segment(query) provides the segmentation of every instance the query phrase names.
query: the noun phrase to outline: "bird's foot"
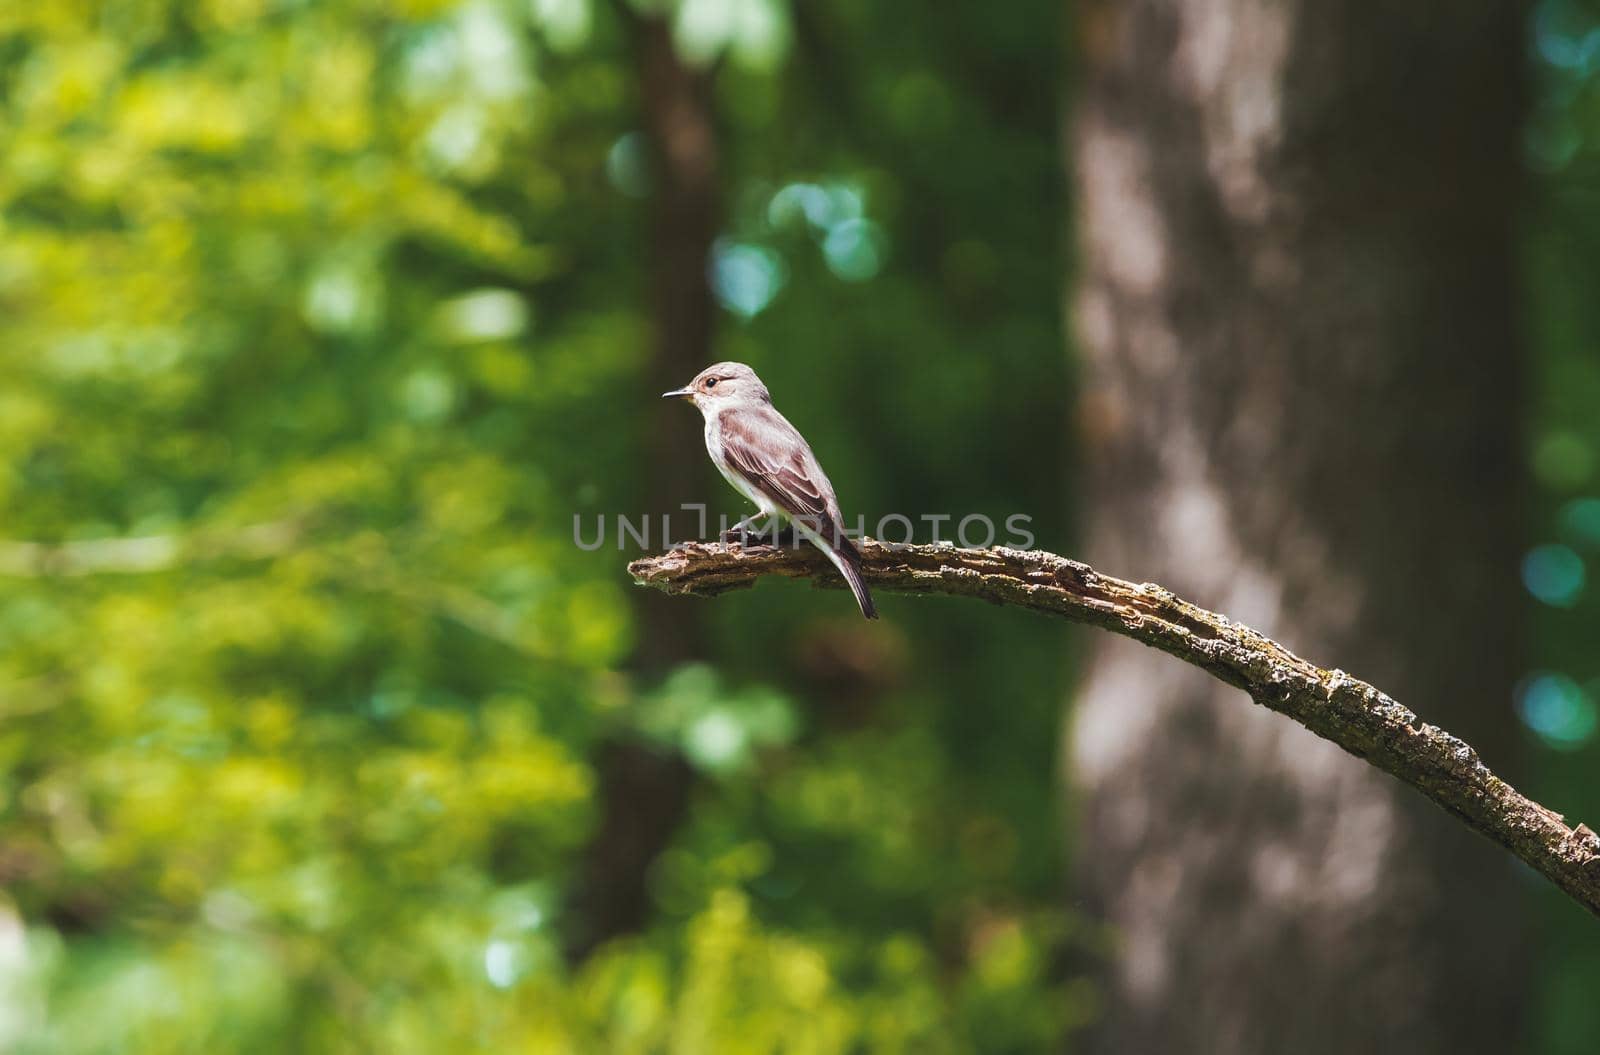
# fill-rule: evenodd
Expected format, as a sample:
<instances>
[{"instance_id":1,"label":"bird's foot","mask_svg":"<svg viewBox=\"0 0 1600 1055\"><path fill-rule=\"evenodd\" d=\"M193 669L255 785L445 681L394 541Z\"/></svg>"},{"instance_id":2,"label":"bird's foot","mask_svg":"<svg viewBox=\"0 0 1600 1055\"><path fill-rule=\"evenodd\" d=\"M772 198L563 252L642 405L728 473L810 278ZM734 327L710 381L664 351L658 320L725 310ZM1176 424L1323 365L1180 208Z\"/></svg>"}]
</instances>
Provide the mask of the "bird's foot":
<instances>
[{"instance_id":1,"label":"bird's foot","mask_svg":"<svg viewBox=\"0 0 1600 1055\"><path fill-rule=\"evenodd\" d=\"M720 539L724 544L738 544L745 548L765 547L778 548L794 548L802 541L792 527L786 527L776 531L762 532L732 528L721 532Z\"/></svg>"}]
</instances>

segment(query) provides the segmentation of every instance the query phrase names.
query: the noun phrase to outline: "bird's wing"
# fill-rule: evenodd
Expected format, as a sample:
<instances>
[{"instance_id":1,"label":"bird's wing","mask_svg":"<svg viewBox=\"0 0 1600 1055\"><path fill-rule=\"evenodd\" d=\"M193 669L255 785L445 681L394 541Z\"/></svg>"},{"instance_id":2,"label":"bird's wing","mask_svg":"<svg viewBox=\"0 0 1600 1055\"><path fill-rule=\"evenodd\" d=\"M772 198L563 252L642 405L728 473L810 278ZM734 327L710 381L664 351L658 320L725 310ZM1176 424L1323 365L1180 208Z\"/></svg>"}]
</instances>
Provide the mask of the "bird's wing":
<instances>
[{"instance_id":1,"label":"bird's wing","mask_svg":"<svg viewBox=\"0 0 1600 1055\"><path fill-rule=\"evenodd\" d=\"M717 432L726 473L737 474L756 492L769 498L832 562L850 588L864 616L871 620L879 617L863 575L861 555L845 531L832 486L803 437L779 412L767 405L752 410L724 411L717 420Z\"/></svg>"},{"instance_id":2,"label":"bird's wing","mask_svg":"<svg viewBox=\"0 0 1600 1055\"><path fill-rule=\"evenodd\" d=\"M720 422L722 447L729 466L763 493L769 495L784 513L794 518L804 518L819 529L836 525L836 503L831 486L802 436L775 410L759 412L724 413Z\"/></svg>"}]
</instances>

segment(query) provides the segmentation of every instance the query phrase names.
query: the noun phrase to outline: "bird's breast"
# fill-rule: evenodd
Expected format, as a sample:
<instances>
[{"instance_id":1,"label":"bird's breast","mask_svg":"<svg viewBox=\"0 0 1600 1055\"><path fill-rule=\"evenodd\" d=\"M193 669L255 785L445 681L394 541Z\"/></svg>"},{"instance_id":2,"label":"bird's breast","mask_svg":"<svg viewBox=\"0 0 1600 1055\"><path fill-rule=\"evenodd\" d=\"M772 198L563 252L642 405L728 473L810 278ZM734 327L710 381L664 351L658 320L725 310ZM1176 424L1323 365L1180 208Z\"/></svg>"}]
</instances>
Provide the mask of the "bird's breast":
<instances>
[{"instance_id":1,"label":"bird's breast","mask_svg":"<svg viewBox=\"0 0 1600 1055\"><path fill-rule=\"evenodd\" d=\"M711 460L725 480L737 491L764 513L771 514L779 511L776 503L756 489L747 478L732 468L728 460L722 441L718 422L715 418L707 420L705 430L706 447Z\"/></svg>"}]
</instances>

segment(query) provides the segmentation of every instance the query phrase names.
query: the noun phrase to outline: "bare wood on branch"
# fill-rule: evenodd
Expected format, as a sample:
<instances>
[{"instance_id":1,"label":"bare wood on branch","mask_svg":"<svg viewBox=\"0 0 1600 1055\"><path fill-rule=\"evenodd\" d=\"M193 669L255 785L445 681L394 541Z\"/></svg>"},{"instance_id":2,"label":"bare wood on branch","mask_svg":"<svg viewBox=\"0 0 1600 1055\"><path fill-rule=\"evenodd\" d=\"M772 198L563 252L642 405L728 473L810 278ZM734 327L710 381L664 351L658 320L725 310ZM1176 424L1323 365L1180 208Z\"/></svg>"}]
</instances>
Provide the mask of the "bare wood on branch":
<instances>
[{"instance_id":1,"label":"bare wood on branch","mask_svg":"<svg viewBox=\"0 0 1600 1055\"><path fill-rule=\"evenodd\" d=\"M1320 668L1254 630L1185 601L1155 583L1136 584L1098 573L1088 565L1043 551L961 549L950 545L899 545L861 539L864 573L874 590L964 596L1041 611L1132 638L1201 669L1418 790L1471 827L1509 850L1593 913L1600 916L1600 836L1583 824L1570 829L1560 814L1525 797L1492 773L1469 744L1420 718L1376 688L1342 671ZM713 595L753 585L762 576L810 579L820 586L843 587L843 581L823 557L811 549L690 542L664 554L634 561L627 567L635 582L674 594Z\"/></svg>"}]
</instances>

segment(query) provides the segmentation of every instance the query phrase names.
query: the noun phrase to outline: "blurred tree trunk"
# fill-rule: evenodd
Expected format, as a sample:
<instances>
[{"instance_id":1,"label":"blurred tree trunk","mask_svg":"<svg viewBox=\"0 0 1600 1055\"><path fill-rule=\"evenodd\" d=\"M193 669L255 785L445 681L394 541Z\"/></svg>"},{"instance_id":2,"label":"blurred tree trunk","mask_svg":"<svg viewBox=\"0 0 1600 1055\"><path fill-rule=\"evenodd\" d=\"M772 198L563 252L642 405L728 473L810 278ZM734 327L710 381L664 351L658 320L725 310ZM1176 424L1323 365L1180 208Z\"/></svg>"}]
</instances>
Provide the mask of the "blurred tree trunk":
<instances>
[{"instance_id":1,"label":"blurred tree trunk","mask_svg":"<svg viewBox=\"0 0 1600 1055\"><path fill-rule=\"evenodd\" d=\"M693 67L678 54L668 17L635 15L620 3L631 26L644 128L650 159L649 336L651 355L647 381L653 428L647 438L651 513L672 515L674 541L690 538L699 526L695 515L681 510L681 504L711 501L709 464L699 415L679 402L660 400L659 393L685 384L711 362L716 312L708 278L712 249L721 221L721 163L715 115L713 70ZM703 655L702 627L698 618L661 598L642 598L641 661L658 671Z\"/></svg>"},{"instance_id":2,"label":"blurred tree trunk","mask_svg":"<svg viewBox=\"0 0 1600 1055\"><path fill-rule=\"evenodd\" d=\"M1523 15L1517 4L1383 5L1342 0L1094 0L1079 12L1084 67L1070 136L1080 208L1081 267L1075 294L1089 485L1087 559L1111 573L1155 579L1325 662L1337 662L1474 744L1492 767L1515 769L1509 694L1517 669L1520 368L1513 314L1515 165ZM1114 1052L1506 1051L1518 1047L1522 935L1516 879L1508 857L1379 772L1200 674L1123 640L1097 634L1069 737L1080 824L1076 853L1089 903L1116 931L1097 1046Z\"/></svg>"},{"instance_id":3,"label":"blurred tree trunk","mask_svg":"<svg viewBox=\"0 0 1600 1055\"><path fill-rule=\"evenodd\" d=\"M710 500L700 419L680 403L659 400L659 393L683 385L711 361L715 313L707 273L721 210L720 168L711 72L688 65L674 47L670 22L665 17L638 14L626 3L615 5L631 38L651 175L650 242L648 249L650 362L644 381L651 419L644 456L648 466L648 510L652 532L659 532L664 514L671 517L673 541L694 537L699 518L679 508L684 503ZM573 905L569 958L578 961L607 939L643 928L649 917L649 866L671 840L686 811L694 773L683 757L644 743L619 741L602 745L595 758L601 807L599 827L586 851ZM704 654L703 628L697 616L656 591L637 591L641 640L636 662L653 677ZM661 549L669 541L652 536L650 544Z\"/></svg>"}]
</instances>

